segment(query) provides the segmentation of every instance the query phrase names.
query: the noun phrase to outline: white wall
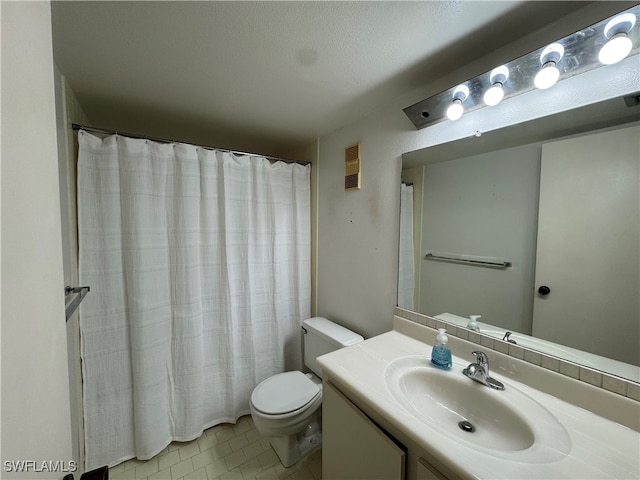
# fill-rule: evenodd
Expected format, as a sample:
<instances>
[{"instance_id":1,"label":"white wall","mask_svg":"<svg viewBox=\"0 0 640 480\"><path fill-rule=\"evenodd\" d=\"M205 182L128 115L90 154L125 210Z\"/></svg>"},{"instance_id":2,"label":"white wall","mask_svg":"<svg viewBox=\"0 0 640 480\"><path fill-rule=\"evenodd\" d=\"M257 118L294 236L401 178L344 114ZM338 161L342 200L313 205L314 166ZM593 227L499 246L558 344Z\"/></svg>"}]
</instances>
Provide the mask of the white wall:
<instances>
[{"instance_id":1,"label":"white wall","mask_svg":"<svg viewBox=\"0 0 640 480\"><path fill-rule=\"evenodd\" d=\"M541 144L532 144L425 166L425 175L421 261L421 312L434 315L446 312L466 317L472 314L482 314L481 321L519 332L530 333L532 320L537 217ZM512 266L504 269L469 266L423 259L425 251L504 258L512 262Z\"/></svg>"},{"instance_id":2,"label":"white wall","mask_svg":"<svg viewBox=\"0 0 640 480\"><path fill-rule=\"evenodd\" d=\"M588 7L538 32L461 68L424 88L398 98L357 122L320 139L318 237L318 314L337 321L365 336L371 336L391 329L393 307L396 303L400 174L402 153L470 136L478 130L485 132L523 121L570 109L575 105L592 103L636 91L640 82L636 56L618 64L563 81L548 91L536 91L505 102L491 109L481 109L466 115L456 123L444 122L417 132L401 109L488 70L496 65L517 57L606 17L601 10L608 2L595 2ZM343 191L344 148L358 142L362 145L362 191Z\"/></svg>"},{"instance_id":3,"label":"white wall","mask_svg":"<svg viewBox=\"0 0 640 480\"><path fill-rule=\"evenodd\" d=\"M317 280L317 229L318 193L318 165L319 145L318 138L312 142L290 151L282 155L282 158L306 162L310 162L312 165L310 183L311 205L311 277L311 315L315 317L317 306L316 288Z\"/></svg>"},{"instance_id":4,"label":"white wall","mask_svg":"<svg viewBox=\"0 0 640 480\"><path fill-rule=\"evenodd\" d=\"M78 253L76 176L77 142L72 127L72 122L89 126L89 122L64 76L55 67L55 92L58 145L59 173L64 281L65 286L79 286ZM84 443L81 364L79 315L77 310L66 323L70 398L72 442L73 459L78 463L77 477L83 472L84 458Z\"/></svg>"},{"instance_id":5,"label":"white wall","mask_svg":"<svg viewBox=\"0 0 640 480\"><path fill-rule=\"evenodd\" d=\"M2 412L2 478L62 478L65 472L6 472L5 461L38 460L38 469L43 470L41 461L66 462L66 469L72 459L67 352L64 306L64 292L54 96L54 73L52 57L50 2L1 2L2 116L1 130L2 176Z\"/></svg>"}]
</instances>

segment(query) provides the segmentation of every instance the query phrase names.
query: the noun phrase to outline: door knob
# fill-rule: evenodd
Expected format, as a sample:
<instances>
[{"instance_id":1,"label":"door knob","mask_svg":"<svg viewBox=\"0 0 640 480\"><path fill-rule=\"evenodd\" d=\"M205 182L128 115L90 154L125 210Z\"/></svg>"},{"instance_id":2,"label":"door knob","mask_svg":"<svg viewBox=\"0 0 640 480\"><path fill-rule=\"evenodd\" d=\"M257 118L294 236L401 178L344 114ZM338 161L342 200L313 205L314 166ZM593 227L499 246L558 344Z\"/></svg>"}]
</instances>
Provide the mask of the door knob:
<instances>
[{"instance_id":1,"label":"door knob","mask_svg":"<svg viewBox=\"0 0 640 480\"><path fill-rule=\"evenodd\" d=\"M547 286L543 286L545 285L538 287L538 293L543 296L545 296L549 294L550 292L550 288Z\"/></svg>"}]
</instances>

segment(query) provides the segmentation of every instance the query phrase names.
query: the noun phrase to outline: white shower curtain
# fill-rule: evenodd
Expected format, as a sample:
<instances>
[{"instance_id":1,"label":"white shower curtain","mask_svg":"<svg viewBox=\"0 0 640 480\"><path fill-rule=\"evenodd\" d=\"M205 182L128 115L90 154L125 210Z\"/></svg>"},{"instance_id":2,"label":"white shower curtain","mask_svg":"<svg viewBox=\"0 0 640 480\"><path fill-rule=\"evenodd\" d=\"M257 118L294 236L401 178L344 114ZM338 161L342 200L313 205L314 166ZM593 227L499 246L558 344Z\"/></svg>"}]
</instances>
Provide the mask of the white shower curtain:
<instances>
[{"instance_id":1,"label":"white shower curtain","mask_svg":"<svg viewBox=\"0 0 640 480\"><path fill-rule=\"evenodd\" d=\"M232 422L249 411L249 397L256 384L274 373L301 367L300 324L310 313L310 167L211 150L184 144L165 144L115 135L102 139L79 130L78 203L81 284L92 288L81 308L81 320L85 429L86 469L115 464L132 457L148 460L173 440L186 441L198 437L205 428L223 422Z\"/></svg>"},{"instance_id":2,"label":"white shower curtain","mask_svg":"<svg viewBox=\"0 0 640 480\"><path fill-rule=\"evenodd\" d=\"M405 309L414 310L414 305L415 271L414 259L413 196L413 186L401 183L400 216L399 255L398 280L398 306Z\"/></svg>"}]
</instances>

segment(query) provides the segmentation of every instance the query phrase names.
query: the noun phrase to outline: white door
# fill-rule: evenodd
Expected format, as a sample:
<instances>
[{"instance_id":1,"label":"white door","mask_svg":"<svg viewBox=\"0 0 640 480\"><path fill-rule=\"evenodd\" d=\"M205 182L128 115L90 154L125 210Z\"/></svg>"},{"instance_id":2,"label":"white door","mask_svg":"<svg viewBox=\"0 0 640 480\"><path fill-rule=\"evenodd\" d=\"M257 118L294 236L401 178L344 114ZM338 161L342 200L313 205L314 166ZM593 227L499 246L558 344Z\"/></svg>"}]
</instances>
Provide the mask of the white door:
<instances>
[{"instance_id":1,"label":"white door","mask_svg":"<svg viewBox=\"0 0 640 480\"><path fill-rule=\"evenodd\" d=\"M533 335L559 343L638 365L640 345L640 237L639 233L640 217L639 167L640 159L640 127L636 126L547 144L543 145L542 158L534 302Z\"/></svg>"}]
</instances>

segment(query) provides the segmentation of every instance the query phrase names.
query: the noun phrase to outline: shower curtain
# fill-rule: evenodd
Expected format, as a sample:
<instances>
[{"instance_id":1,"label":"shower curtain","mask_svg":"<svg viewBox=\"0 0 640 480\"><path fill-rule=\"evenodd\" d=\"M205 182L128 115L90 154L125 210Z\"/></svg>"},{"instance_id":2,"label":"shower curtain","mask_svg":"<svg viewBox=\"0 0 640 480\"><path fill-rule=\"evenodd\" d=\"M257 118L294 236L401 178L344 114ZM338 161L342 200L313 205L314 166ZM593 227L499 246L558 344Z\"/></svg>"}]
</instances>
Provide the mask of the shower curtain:
<instances>
[{"instance_id":1,"label":"shower curtain","mask_svg":"<svg viewBox=\"0 0 640 480\"><path fill-rule=\"evenodd\" d=\"M198 437L205 428L223 422L235 422L239 416L249 413L249 397L256 384L272 374L301 367L300 324L310 313L310 166L270 162L262 157L240 156L185 144L166 144L114 135L103 139L79 130L78 203L81 284L92 287L80 310L82 349L86 461L87 470L133 458L147 459L161 452L172 440L187 441Z\"/></svg>"},{"instance_id":2,"label":"shower curtain","mask_svg":"<svg viewBox=\"0 0 640 480\"><path fill-rule=\"evenodd\" d=\"M415 277L414 257L413 196L413 186L401 183L400 216L399 255L398 280L398 306L405 309L414 310L414 299Z\"/></svg>"}]
</instances>

